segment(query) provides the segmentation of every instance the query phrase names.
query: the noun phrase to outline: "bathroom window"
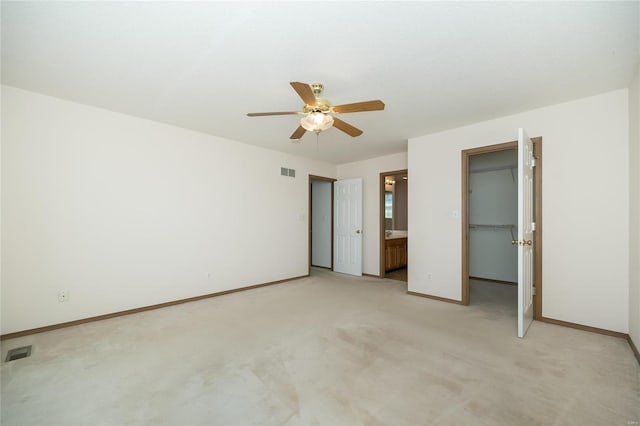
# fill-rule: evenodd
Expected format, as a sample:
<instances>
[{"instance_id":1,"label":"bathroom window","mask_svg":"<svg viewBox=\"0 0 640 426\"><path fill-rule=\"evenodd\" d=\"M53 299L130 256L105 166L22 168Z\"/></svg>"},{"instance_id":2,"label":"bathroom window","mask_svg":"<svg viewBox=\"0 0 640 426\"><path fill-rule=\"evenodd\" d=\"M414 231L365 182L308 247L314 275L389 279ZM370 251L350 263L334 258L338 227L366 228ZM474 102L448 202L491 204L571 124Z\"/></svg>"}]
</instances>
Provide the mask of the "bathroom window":
<instances>
[{"instance_id":1,"label":"bathroom window","mask_svg":"<svg viewBox=\"0 0 640 426\"><path fill-rule=\"evenodd\" d=\"M393 203L393 195L391 191L386 191L385 194L385 219L392 219Z\"/></svg>"}]
</instances>

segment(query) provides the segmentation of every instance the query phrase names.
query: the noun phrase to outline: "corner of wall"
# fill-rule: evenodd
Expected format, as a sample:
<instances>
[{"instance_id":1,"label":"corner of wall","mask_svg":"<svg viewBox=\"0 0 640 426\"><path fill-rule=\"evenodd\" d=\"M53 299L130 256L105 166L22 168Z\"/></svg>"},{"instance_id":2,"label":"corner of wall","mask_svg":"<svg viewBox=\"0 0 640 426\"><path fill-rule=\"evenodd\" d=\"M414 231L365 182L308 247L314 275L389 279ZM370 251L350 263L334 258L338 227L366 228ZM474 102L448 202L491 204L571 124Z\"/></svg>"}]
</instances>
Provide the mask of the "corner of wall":
<instances>
[{"instance_id":1,"label":"corner of wall","mask_svg":"<svg viewBox=\"0 0 640 426\"><path fill-rule=\"evenodd\" d=\"M1 89L2 151L2 240L2 287L0 293L0 333L6 334L53 325L306 275L308 270L308 174L335 177L336 167L332 164L284 153L4 85ZM281 166L297 169L297 178L280 176ZM64 290L72 294L64 305L58 305L57 293ZM234 176L227 182L221 183L221 176Z\"/></svg>"},{"instance_id":2,"label":"corner of wall","mask_svg":"<svg viewBox=\"0 0 640 426\"><path fill-rule=\"evenodd\" d=\"M629 213L629 303L629 336L637 348L640 344L640 219L640 173L640 64L636 69L634 76L629 87Z\"/></svg>"},{"instance_id":3,"label":"corner of wall","mask_svg":"<svg viewBox=\"0 0 640 426\"><path fill-rule=\"evenodd\" d=\"M531 134L544 137L543 215L545 227L543 261L543 316L622 333L629 331L629 243L626 237L629 233L629 113L628 92L625 88L423 136L408 140L410 180L409 224L412 238L409 242L409 290L458 300L461 293L461 225L455 214L461 207L461 150L517 139L514 130L523 126ZM585 235L583 230L603 217L610 221L608 232ZM590 202L595 198L608 199L608 203L596 203L582 214L569 217L565 212L578 205ZM583 164L602 164L598 173L583 173ZM576 188L574 176L579 173L585 180ZM607 249L593 251L594 243Z\"/></svg>"},{"instance_id":4,"label":"corner of wall","mask_svg":"<svg viewBox=\"0 0 640 426\"><path fill-rule=\"evenodd\" d=\"M363 181L363 273L377 276L379 272L379 251L380 247L379 226L379 175L383 172L406 169L408 168L408 152L402 152L361 161L337 165L337 179L343 179L361 177Z\"/></svg>"}]
</instances>

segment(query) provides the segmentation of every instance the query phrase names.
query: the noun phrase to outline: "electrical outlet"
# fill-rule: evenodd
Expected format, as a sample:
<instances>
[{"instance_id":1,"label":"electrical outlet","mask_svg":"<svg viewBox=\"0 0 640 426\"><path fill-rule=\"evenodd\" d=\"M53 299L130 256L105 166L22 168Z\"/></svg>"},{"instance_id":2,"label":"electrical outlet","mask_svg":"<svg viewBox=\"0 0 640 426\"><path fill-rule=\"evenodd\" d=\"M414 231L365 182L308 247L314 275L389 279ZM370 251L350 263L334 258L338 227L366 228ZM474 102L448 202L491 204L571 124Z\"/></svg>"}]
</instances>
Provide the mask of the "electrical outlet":
<instances>
[{"instance_id":1,"label":"electrical outlet","mask_svg":"<svg viewBox=\"0 0 640 426\"><path fill-rule=\"evenodd\" d=\"M69 291L67 290L62 290L58 292L58 302L62 303L63 302L67 302L69 299Z\"/></svg>"}]
</instances>

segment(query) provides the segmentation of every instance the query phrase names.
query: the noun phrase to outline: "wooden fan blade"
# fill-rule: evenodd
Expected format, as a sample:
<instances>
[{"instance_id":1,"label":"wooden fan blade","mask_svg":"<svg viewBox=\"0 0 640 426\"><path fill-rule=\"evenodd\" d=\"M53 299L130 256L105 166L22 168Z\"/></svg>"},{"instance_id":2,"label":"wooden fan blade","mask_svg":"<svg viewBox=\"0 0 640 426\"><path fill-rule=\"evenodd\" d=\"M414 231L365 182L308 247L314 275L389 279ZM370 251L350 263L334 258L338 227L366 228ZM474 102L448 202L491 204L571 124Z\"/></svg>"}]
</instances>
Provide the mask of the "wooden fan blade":
<instances>
[{"instance_id":1,"label":"wooden fan blade","mask_svg":"<svg viewBox=\"0 0 640 426\"><path fill-rule=\"evenodd\" d=\"M363 131L333 116L334 120L333 126L353 137L357 137L363 133Z\"/></svg>"},{"instance_id":2,"label":"wooden fan blade","mask_svg":"<svg viewBox=\"0 0 640 426\"><path fill-rule=\"evenodd\" d=\"M290 82L291 85L298 94L302 99L306 105L316 105L316 99L311 88L309 84L300 82Z\"/></svg>"},{"instance_id":3,"label":"wooden fan blade","mask_svg":"<svg viewBox=\"0 0 640 426\"><path fill-rule=\"evenodd\" d=\"M380 100L373 100L369 101L340 105L333 107L333 111L337 113L347 113L369 111L384 110L385 104Z\"/></svg>"},{"instance_id":4,"label":"wooden fan blade","mask_svg":"<svg viewBox=\"0 0 640 426\"><path fill-rule=\"evenodd\" d=\"M250 117L265 116L286 115L294 115L300 113L298 112L265 112L263 113L249 113L246 115Z\"/></svg>"},{"instance_id":5,"label":"wooden fan blade","mask_svg":"<svg viewBox=\"0 0 640 426\"><path fill-rule=\"evenodd\" d=\"M305 134L306 130L301 126L299 126L293 133L290 137L290 139L300 139Z\"/></svg>"}]
</instances>

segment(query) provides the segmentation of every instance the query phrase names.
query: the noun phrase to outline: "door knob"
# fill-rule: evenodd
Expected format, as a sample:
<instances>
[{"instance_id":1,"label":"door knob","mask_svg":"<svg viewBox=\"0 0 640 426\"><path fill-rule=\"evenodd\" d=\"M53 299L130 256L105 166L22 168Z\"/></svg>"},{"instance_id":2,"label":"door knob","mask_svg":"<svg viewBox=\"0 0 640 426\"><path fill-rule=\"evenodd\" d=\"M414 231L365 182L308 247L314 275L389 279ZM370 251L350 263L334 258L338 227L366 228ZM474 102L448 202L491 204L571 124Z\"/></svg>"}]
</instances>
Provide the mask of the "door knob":
<instances>
[{"instance_id":1,"label":"door knob","mask_svg":"<svg viewBox=\"0 0 640 426\"><path fill-rule=\"evenodd\" d=\"M531 246L532 244L532 240L512 240L511 243L512 245L516 245L523 246L527 245Z\"/></svg>"},{"instance_id":2,"label":"door knob","mask_svg":"<svg viewBox=\"0 0 640 426\"><path fill-rule=\"evenodd\" d=\"M357 231L356 229L356 234L360 234L361 232L362 231L358 229Z\"/></svg>"}]
</instances>

